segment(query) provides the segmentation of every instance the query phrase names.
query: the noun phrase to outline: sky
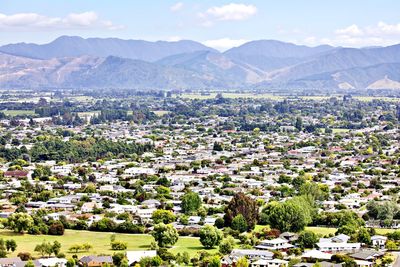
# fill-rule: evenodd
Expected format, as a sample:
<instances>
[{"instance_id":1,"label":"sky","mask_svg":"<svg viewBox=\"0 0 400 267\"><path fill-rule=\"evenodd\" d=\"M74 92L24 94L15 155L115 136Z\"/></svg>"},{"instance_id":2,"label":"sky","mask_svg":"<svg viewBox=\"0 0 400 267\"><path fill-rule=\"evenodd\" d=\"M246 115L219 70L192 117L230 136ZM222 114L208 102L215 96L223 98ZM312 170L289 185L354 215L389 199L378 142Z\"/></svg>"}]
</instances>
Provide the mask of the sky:
<instances>
[{"instance_id":1,"label":"sky","mask_svg":"<svg viewBox=\"0 0 400 267\"><path fill-rule=\"evenodd\" d=\"M0 45L19 42L36 43L47 43L62 35L89 37L115 37L125 39L139 39L153 41L159 40L174 41L185 39L197 41L222 51L252 40L271 39L313 46L324 44L350 47L383 46L400 43L400 0L255 0L251 1L239 0L221 1L215 0L183 1L157 0L0 0Z\"/></svg>"}]
</instances>

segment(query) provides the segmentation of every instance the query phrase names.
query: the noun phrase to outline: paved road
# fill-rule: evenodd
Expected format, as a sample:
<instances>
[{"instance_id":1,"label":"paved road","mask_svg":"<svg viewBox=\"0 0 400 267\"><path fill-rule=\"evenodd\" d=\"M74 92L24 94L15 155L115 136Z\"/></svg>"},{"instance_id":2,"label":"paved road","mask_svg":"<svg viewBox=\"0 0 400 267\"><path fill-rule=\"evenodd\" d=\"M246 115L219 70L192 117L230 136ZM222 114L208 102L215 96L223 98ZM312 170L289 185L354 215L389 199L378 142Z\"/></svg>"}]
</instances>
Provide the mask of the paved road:
<instances>
[{"instance_id":1,"label":"paved road","mask_svg":"<svg viewBox=\"0 0 400 267\"><path fill-rule=\"evenodd\" d=\"M393 253L396 257L397 255L397 258L395 262L394 262L392 266L395 267L400 267L400 252L392 252L392 255Z\"/></svg>"}]
</instances>

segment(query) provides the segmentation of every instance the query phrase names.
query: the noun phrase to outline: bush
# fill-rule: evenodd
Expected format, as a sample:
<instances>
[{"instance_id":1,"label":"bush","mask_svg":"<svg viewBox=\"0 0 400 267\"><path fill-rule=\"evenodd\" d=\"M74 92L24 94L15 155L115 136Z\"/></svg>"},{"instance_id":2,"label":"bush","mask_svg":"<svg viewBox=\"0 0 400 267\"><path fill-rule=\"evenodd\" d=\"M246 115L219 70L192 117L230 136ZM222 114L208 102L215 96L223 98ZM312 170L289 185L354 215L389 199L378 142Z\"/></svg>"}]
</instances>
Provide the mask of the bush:
<instances>
[{"instance_id":1,"label":"bush","mask_svg":"<svg viewBox=\"0 0 400 267\"><path fill-rule=\"evenodd\" d=\"M115 241L111 242L111 249L114 250L126 250L127 248L127 243L119 241Z\"/></svg>"},{"instance_id":2,"label":"bush","mask_svg":"<svg viewBox=\"0 0 400 267\"><path fill-rule=\"evenodd\" d=\"M50 225L48 232L49 235L63 235L64 233L64 225L59 221L57 221Z\"/></svg>"},{"instance_id":3,"label":"bush","mask_svg":"<svg viewBox=\"0 0 400 267\"><path fill-rule=\"evenodd\" d=\"M30 253L28 252L19 252L17 256L23 261L27 261L32 259L32 257Z\"/></svg>"}]
</instances>

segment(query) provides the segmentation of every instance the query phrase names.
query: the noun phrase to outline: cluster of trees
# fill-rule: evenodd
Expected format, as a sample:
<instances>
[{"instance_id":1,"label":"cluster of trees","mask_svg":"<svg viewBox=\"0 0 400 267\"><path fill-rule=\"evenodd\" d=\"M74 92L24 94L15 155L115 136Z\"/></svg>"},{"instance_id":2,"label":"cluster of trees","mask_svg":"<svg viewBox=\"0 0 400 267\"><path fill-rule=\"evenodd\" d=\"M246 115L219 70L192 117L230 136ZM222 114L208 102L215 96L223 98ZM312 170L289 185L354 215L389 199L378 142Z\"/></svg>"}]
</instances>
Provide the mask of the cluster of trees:
<instances>
[{"instance_id":1,"label":"cluster of trees","mask_svg":"<svg viewBox=\"0 0 400 267\"><path fill-rule=\"evenodd\" d=\"M273 228L278 229L282 232L288 231L293 232L298 232L304 229L304 227L311 223L313 219L313 215L316 213L312 203L307 197L303 196L298 196L283 202L277 202L275 201L271 202L262 210L260 223L265 224L269 224Z\"/></svg>"},{"instance_id":2,"label":"cluster of trees","mask_svg":"<svg viewBox=\"0 0 400 267\"><path fill-rule=\"evenodd\" d=\"M56 221L52 220L44 221L43 217L45 214L40 211L36 213L30 215L24 212L17 212L8 217L6 224L7 227L15 232L20 233L28 232L30 234L39 234L60 235L64 235L64 224L60 221Z\"/></svg>"},{"instance_id":3,"label":"cluster of trees","mask_svg":"<svg viewBox=\"0 0 400 267\"><path fill-rule=\"evenodd\" d=\"M46 255L46 256L50 257L53 253L56 256L58 256L60 252L61 248L61 244L57 241L55 241L52 243L51 243L47 241L43 241L42 243L35 246L34 251L39 253L43 256L42 257Z\"/></svg>"},{"instance_id":4,"label":"cluster of trees","mask_svg":"<svg viewBox=\"0 0 400 267\"><path fill-rule=\"evenodd\" d=\"M6 257L8 251L9 252L13 252L16 250L17 246L17 244L15 240L13 239L9 239L5 240L2 238L0 238L0 258L2 258Z\"/></svg>"},{"instance_id":5,"label":"cluster of trees","mask_svg":"<svg viewBox=\"0 0 400 267\"><path fill-rule=\"evenodd\" d=\"M102 138L97 138L90 137L80 140L74 139L67 141L63 141L57 138L51 138L35 144L30 151L32 161L38 161L51 160L73 162L78 162L95 161L98 159L106 158L125 157L129 155L137 155L152 150L153 146L150 144L141 144L121 142L119 141L115 142Z\"/></svg>"},{"instance_id":6,"label":"cluster of trees","mask_svg":"<svg viewBox=\"0 0 400 267\"><path fill-rule=\"evenodd\" d=\"M399 205L395 202L389 201L383 201L379 202L374 200L368 202L366 206L367 210L368 211L364 217L365 220L379 220L381 223L381 225L389 227L393 224L393 220L395 219L399 220L400 218L400 209Z\"/></svg>"}]
</instances>

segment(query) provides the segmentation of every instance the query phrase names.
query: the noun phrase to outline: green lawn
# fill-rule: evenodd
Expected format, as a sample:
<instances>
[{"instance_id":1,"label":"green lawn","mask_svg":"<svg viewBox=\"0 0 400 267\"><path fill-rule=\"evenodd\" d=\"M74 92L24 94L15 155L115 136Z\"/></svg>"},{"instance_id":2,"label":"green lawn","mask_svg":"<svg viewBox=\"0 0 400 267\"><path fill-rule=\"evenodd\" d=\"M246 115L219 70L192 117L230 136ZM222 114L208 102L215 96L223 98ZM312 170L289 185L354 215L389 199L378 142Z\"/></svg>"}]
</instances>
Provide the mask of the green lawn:
<instances>
[{"instance_id":1,"label":"green lawn","mask_svg":"<svg viewBox=\"0 0 400 267\"><path fill-rule=\"evenodd\" d=\"M34 110L1 110L1 112L2 112L6 115L10 116L27 115L33 115L35 114Z\"/></svg>"},{"instance_id":2,"label":"green lawn","mask_svg":"<svg viewBox=\"0 0 400 267\"><path fill-rule=\"evenodd\" d=\"M17 251L7 256L16 256L20 252L29 252L35 256L41 256L34 251L35 246L45 240L51 242L56 240L60 242L62 246L61 252L65 253L68 257L75 253L68 252L68 249L71 245L76 244L90 243L93 247L89 252L83 252L77 253L78 255L99 254L107 254L111 255L117 251L110 250L110 239L111 233L84 231L66 230L64 235L60 236L17 234L8 230L0 230L0 238L7 239L14 239L18 246ZM126 242L128 246L128 250L148 250L152 241L154 240L152 236L143 234L116 234L116 240ZM179 252L187 251L192 257L197 252L204 249L198 238L190 237L179 237L178 241L170 251L175 254ZM211 250L207 250L211 253L216 253L216 248Z\"/></svg>"},{"instance_id":3,"label":"green lawn","mask_svg":"<svg viewBox=\"0 0 400 267\"><path fill-rule=\"evenodd\" d=\"M306 230L309 230L315 232L313 233L324 235L324 236L332 233L334 235L337 229L336 228L320 227L306 227ZM397 230L395 229L386 229L376 228L375 230L377 235L384 235Z\"/></svg>"},{"instance_id":4,"label":"green lawn","mask_svg":"<svg viewBox=\"0 0 400 267\"><path fill-rule=\"evenodd\" d=\"M169 111L161 110L157 110L153 112L158 116L161 117L164 115L169 113Z\"/></svg>"},{"instance_id":5,"label":"green lawn","mask_svg":"<svg viewBox=\"0 0 400 267\"><path fill-rule=\"evenodd\" d=\"M334 234L337 230L337 228L321 227L309 226L311 227L306 227L305 230L308 230L320 235L325 236L325 235ZM376 228L375 230L377 235L384 235L397 230L395 229L384 229ZM255 231L259 231L263 228L269 226L260 225L256 225L255 230Z\"/></svg>"}]
</instances>

